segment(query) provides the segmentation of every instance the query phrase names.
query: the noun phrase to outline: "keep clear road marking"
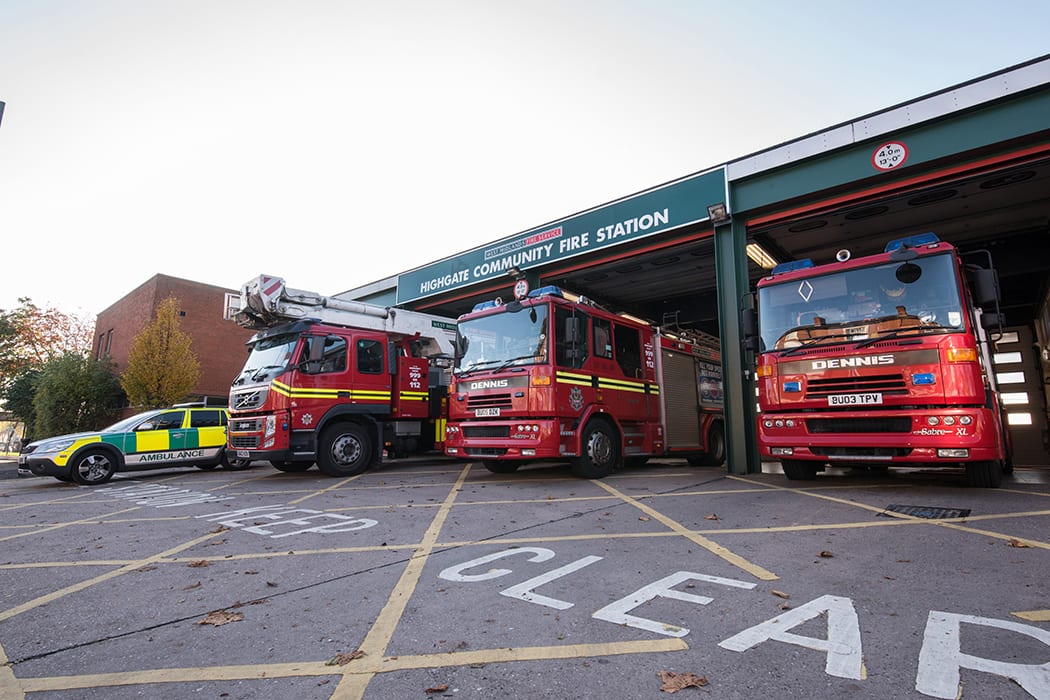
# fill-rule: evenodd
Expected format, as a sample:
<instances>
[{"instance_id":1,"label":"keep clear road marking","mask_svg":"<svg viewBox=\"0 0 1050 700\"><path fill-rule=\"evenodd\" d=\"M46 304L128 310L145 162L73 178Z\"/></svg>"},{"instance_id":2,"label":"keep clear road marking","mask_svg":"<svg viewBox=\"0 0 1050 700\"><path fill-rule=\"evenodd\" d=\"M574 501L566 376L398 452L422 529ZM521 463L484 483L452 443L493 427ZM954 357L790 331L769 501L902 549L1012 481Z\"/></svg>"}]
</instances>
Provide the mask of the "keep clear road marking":
<instances>
[{"instance_id":1,"label":"keep clear road marking","mask_svg":"<svg viewBox=\"0 0 1050 700\"><path fill-rule=\"evenodd\" d=\"M649 506L644 504L601 481L595 481L594 483L616 497L640 510L680 535L686 538L733 565L761 580L775 580L780 579L777 575L737 555L726 548L694 532Z\"/></svg>"}]
</instances>

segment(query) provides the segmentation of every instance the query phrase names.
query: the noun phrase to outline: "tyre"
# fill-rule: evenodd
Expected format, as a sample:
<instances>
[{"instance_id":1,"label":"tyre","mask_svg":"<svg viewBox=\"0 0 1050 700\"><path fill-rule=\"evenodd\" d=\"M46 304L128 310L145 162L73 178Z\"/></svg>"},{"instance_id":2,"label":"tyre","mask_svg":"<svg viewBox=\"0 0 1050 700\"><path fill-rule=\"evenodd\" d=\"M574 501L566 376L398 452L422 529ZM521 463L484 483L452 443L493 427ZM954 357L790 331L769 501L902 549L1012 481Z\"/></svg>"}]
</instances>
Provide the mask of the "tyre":
<instances>
[{"instance_id":1,"label":"tyre","mask_svg":"<svg viewBox=\"0 0 1050 700\"><path fill-rule=\"evenodd\" d=\"M355 423L338 423L325 429L320 437L317 464L321 472L330 476L340 477L353 476L364 472L372 465L373 453L372 438L364 427Z\"/></svg>"},{"instance_id":2,"label":"tyre","mask_svg":"<svg viewBox=\"0 0 1050 700\"><path fill-rule=\"evenodd\" d=\"M98 485L109 481L118 470L118 463L111 453L103 449L93 448L76 455L75 460L71 462L71 477L74 482L83 485Z\"/></svg>"},{"instance_id":3,"label":"tyre","mask_svg":"<svg viewBox=\"0 0 1050 700\"><path fill-rule=\"evenodd\" d=\"M310 469L313 463L309 462L281 461L270 461L271 466L276 469L283 472L294 473L304 472Z\"/></svg>"},{"instance_id":4,"label":"tyre","mask_svg":"<svg viewBox=\"0 0 1050 700\"><path fill-rule=\"evenodd\" d=\"M687 458L688 463L693 466L717 466L721 465L725 462L726 454L726 443L724 427L722 423L716 423L712 427L708 437L708 452L700 456L696 457Z\"/></svg>"},{"instance_id":5,"label":"tyre","mask_svg":"<svg viewBox=\"0 0 1050 700\"><path fill-rule=\"evenodd\" d=\"M251 468L251 460L247 458L239 458L235 456L228 451L224 449L221 459L221 465L225 470L236 471L245 470Z\"/></svg>"},{"instance_id":6,"label":"tyre","mask_svg":"<svg viewBox=\"0 0 1050 700\"><path fill-rule=\"evenodd\" d=\"M792 460L786 459L781 461L781 466L786 477L790 480L815 480L818 470L818 463L801 460Z\"/></svg>"},{"instance_id":7,"label":"tyre","mask_svg":"<svg viewBox=\"0 0 1050 700\"><path fill-rule=\"evenodd\" d=\"M573 474L579 477L593 479L602 478L616 471L621 465L621 459L619 439L614 429L604 420L596 419L588 423L583 433L582 442L583 455L572 461L571 466Z\"/></svg>"},{"instance_id":8,"label":"tyre","mask_svg":"<svg viewBox=\"0 0 1050 700\"><path fill-rule=\"evenodd\" d=\"M520 463L516 461L483 460L482 464L490 472L499 474L508 473L512 473L516 471L520 465Z\"/></svg>"},{"instance_id":9,"label":"tyre","mask_svg":"<svg viewBox=\"0 0 1050 700\"><path fill-rule=\"evenodd\" d=\"M986 461L970 462L965 465L967 484L972 487L983 488L997 488L1001 485L1003 476L1003 465L998 461L990 460Z\"/></svg>"}]
</instances>

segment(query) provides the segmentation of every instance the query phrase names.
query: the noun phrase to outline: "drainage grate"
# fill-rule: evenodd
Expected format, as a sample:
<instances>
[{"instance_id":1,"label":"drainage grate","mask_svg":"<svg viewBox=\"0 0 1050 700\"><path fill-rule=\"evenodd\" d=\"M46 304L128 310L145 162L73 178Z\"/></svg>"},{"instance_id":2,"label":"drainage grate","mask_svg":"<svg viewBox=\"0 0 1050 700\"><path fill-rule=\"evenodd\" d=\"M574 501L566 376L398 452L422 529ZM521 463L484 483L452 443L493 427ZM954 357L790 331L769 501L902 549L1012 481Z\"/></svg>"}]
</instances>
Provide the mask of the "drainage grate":
<instances>
[{"instance_id":1,"label":"drainage grate","mask_svg":"<svg viewBox=\"0 0 1050 700\"><path fill-rule=\"evenodd\" d=\"M891 504L885 508L884 512L877 514L881 516L887 511L928 519L943 519L968 517L972 513L970 509L947 508L923 506L916 506L895 504Z\"/></svg>"}]
</instances>

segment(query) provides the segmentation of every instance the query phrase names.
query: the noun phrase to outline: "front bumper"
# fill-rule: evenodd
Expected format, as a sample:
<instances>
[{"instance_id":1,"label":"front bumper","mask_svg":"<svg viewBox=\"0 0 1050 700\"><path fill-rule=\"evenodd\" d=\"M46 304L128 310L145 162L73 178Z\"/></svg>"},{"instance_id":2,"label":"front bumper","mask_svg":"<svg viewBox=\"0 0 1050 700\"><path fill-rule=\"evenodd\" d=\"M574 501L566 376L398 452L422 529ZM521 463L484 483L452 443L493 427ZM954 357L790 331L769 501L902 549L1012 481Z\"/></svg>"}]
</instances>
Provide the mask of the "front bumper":
<instances>
[{"instance_id":1,"label":"front bumper","mask_svg":"<svg viewBox=\"0 0 1050 700\"><path fill-rule=\"evenodd\" d=\"M48 458L29 455L20 455L18 459L18 472L19 476L63 476L68 477L71 469L68 465L60 466Z\"/></svg>"}]
</instances>

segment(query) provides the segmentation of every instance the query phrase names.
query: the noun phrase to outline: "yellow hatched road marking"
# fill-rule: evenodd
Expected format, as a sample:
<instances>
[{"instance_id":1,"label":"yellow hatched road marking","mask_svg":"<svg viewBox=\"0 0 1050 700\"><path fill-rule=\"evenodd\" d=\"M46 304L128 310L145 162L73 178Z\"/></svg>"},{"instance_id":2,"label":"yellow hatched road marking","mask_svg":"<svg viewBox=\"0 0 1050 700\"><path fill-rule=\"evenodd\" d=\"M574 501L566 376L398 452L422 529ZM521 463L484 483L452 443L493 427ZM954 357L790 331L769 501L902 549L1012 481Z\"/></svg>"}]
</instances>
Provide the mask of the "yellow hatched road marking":
<instances>
[{"instance_id":1,"label":"yellow hatched road marking","mask_svg":"<svg viewBox=\"0 0 1050 700\"><path fill-rule=\"evenodd\" d=\"M1024 620L1036 622L1046 622L1050 621L1050 610L1032 610L1034 611L1016 612L1010 613L1013 615Z\"/></svg>"}]
</instances>

